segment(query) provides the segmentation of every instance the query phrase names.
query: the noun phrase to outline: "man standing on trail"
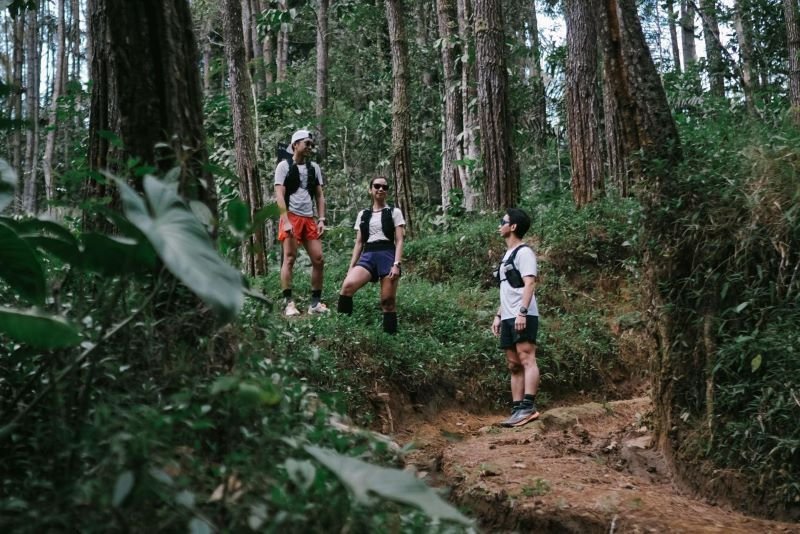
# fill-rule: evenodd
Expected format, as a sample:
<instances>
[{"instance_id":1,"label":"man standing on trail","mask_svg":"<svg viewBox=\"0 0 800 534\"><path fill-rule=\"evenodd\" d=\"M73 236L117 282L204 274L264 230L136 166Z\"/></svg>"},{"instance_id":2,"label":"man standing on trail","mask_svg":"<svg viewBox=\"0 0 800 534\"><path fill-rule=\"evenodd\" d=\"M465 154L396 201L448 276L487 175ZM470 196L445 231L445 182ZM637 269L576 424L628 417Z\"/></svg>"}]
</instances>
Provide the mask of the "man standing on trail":
<instances>
[{"instance_id":1,"label":"man standing on trail","mask_svg":"<svg viewBox=\"0 0 800 534\"><path fill-rule=\"evenodd\" d=\"M537 259L532 249L521 240L531 225L531 218L521 209L509 208L499 223L499 234L505 239L507 250L494 276L500 284L500 304L491 327L493 334L500 337L500 348L504 350L511 375L512 415L500 425L508 427L518 427L538 418L539 414L535 402L540 376L535 353L538 328L538 310L535 295L535 284L537 273Z\"/></svg>"},{"instance_id":2,"label":"man standing on trail","mask_svg":"<svg viewBox=\"0 0 800 534\"><path fill-rule=\"evenodd\" d=\"M276 167L274 181L276 199L280 212L278 240L282 242L283 258L281 270L281 284L284 302L284 316L296 316L300 314L292 298L292 288L293 268L297 257L298 243L302 243L311 261L311 301L308 310L308 314L319 314L327 312L328 308L321 301L324 263L320 238L325 229L325 202L323 191L324 177L318 164L310 161L314 146L312 135L308 130L298 130L292 136L290 145L286 150L288 158L281 160ZM318 219L314 222L313 211L315 202Z\"/></svg>"}]
</instances>

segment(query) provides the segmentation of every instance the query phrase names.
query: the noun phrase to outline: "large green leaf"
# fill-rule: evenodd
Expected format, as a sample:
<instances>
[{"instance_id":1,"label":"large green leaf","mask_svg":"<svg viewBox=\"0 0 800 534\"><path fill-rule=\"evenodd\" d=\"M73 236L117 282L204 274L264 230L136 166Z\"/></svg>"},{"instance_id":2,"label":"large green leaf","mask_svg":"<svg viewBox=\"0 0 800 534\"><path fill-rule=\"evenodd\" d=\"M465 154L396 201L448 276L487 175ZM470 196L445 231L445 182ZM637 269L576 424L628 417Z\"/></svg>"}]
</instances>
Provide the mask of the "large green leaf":
<instances>
[{"instance_id":1,"label":"large green leaf","mask_svg":"<svg viewBox=\"0 0 800 534\"><path fill-rule=\"evenodd\" d=\"M471 521L439 496L435 491L413 475L408 472L373 465L357 459L341 455L331 450L306 444L305 450L312 456L330 470L348 487L359 502L367 504L371 503L370 492L383 498L421 508L430 518L449 520L465 525L472 525Z\"/></svg>"},{"instance_id":2,"label":"large green leaf","mask_svg":"<svg viewBox=\"0 0 800 534\"><path fill-rule=\"evenodd\" d=\"M35 304L44 304L46 292L46 281L43 268L32 247L9 226L0 221L0 251L2 251L2 261L0 261L0 278L4 279L14 291Z\"/></svg>"},{"instance_id":3,"label":"large green leaf","mask_svg":"<svg viewBox=\"0 0 800 534\"><path fill-rule=\"evenodd\" d=\"M25 236L24 238L31 246L36 247L49 253L59 258L64 262L78 267L82 262L81 252L76 243L59 238L44 236Z\"/></svg>"},{"instance_id":4,"label":"large green leaf","mask_svg":"<svg viewBox=\"0 0 800 534\"><path fill-rule=\"evenodd\" d=\"M155 253L149 244L138 242L133 238L118 236L109 236L97 233L85 233L82 237L84 247L83 258L83 265L86 269L103 274L111 275L132 273L152 269L156 266L156 260Z\"/></svg>"},{"instance_id":5,"label":"large green leaf","mask_svg":"<svg viewBox=\"0 0 800 534\"><path fill-rule=\"evenodd\" d=\"M204 227L186 206L177 192L177 184L166 184L149 175L144 177L144 190L152 212L148 208L143 198L121 180L114 178L119 188L126 216L147 238L167 268L176 277L226 320L233 318L240 311L244 298L243 278L240 272L229 265L220 257Z\"/></svg>"},{"instance_id":6,"label":"large green leaf","mask_svg":"<svg viewBox=\"0 0 800 534\"><path fill-rule=\"evenodd\" d=\"M48 349L70 347L80 344L81 338L78 329L61 316L51 315L39 310L23 310L0 307L0 330L13 340L35 348Z\"/></svg>"},{"instance_id":7,"label":"large green leaf","mask_svg":"<svg viewBox=\"0 0 800 534\"><path fill-rule=\"evenodd\" d=\"M17 181L17 177L14 171L5 160L0 159L0 213L13 201Z\"/></svg>"}]
</instances>

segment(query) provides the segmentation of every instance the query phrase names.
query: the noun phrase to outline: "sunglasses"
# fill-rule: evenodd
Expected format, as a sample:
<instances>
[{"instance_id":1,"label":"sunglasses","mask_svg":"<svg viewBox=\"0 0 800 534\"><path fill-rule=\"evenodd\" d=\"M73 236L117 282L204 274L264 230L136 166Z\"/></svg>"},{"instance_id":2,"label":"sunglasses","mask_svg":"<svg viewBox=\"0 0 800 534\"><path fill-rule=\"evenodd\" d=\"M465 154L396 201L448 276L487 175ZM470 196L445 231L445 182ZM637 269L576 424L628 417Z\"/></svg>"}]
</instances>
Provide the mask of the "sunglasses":
<instances>
[{"instance_id":1,"label":"sunglasses","mask_svg":"<svg viewBox=\"0 0 800 534\"><path fill-rule=\"evenodd\" d=\"M509 224L510 224L510 222L509 220L501 219L499 223L499 226L503 226Z\"/></svg>"},{"instance_id":2,"label":"sunglasses","mask_svg":"<svg viewBox=\"0 0 800 534\"><path fill-rule=\"evenodd\" d=\"M377 190L379 190L388 191L389 187L388 184L373 184L373 188Z\"/></svg>"},{"instance_id":3,"label":"sunglasses","mask_svg":"<svg viewBox=\"0 0 800 534\"><path fill-rule=\"evenodd\" d=\"M304 140L304 142L305 146L309 146L313 147L314 145L314 144L313 140L309 139Z\"/></svg>"}]
</instances>

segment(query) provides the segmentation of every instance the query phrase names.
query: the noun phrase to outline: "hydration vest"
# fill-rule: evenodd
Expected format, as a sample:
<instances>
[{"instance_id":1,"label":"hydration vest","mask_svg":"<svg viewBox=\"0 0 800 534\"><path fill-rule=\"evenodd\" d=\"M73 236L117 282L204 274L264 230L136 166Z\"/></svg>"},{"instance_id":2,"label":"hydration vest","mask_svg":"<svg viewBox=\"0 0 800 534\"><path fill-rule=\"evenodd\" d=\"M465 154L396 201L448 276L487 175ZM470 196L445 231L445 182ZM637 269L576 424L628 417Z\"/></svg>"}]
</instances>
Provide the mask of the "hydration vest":
<instances>
[{"instance_id":1,"label":"hydration vest","mask_svg":"<svg viewBox=\"0 0 800 534\"><path fill-rule=\"evenodd\" d=\"M518 251L523 248L531 248L525 244L521 244L514 249L507 260L501 261L497 269L493 274L496 281L499 286L502 281L508 281L510 286L513 288L520 288L524 287L524 283L523 278L520 272L513 263ZM505 278L501 279L501 275L505 275ZM505 269L503 265L507 266Z\"/></svg>"},{"instance_id":2,"label":"hydration vest","mask_svg":"<svg viewBox=\"0 0 800 534\"><path fill-rule=\"evenodd\" d=\"M374 250L384 248L393 248L395 235L395 228L393 216L393 206L388 205L381 210L381 225L383 234L387 237L388 241L381 241L370 243L366 243L369 236L369 225L373 213L371 209L366 209L361 212L359 228L364 243L365 251L368 244Z\"/></svg>"},{"instance_id":3,"label":"hydration vest","mask_svg":"<svg viewBox=\"0 0 800 534\"><path fill-rule=\"evenodd\" d=\"M310 195L313 205L316 195L316 188L320 183L313 165L308 161L298 165L294 160L292 154L287 151L285 146L278 144L277 153L279 162L283 160L287 161L289 167L288 172L284 181L285 191L284 198L287 209L289 205L289 197L293 194L300 188L301 184L299 169L299 165L305 165L307 172L307 189Z\"/></svg>"}]
</instances>

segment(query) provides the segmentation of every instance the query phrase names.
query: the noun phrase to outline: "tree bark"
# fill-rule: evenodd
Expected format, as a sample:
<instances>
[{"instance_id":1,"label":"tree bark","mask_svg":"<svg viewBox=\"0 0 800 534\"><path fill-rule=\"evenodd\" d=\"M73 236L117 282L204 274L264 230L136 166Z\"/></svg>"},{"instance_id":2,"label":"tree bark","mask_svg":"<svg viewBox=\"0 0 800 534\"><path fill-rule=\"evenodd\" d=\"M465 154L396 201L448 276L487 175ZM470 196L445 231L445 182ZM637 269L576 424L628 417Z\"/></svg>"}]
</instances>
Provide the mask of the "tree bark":
<instances>
[{"instance_id":1,"label":"tree bark","mask_svg":"<svg viewBox=\"0 0 800 534\"><path fill-rule=\"evenodd\" d=\"M286 78L288 59L288 48L289 44L288 33L288 24L283 23L277 37L276 70L276 78L277 82L285 82ZM279 3L279 8L283 11L288 11L288 6L286 0L281 0Z\"/></svg>"},{"instance_id":2,"label":"tree bark","mask_svg":"<svg viewBox=\"0 0 800 534\"><path fill-rule=\"evenodd\" d=\"M790 110L794 123L800 127L800 26L798 26L798 14L797 0L784 0L784 9L785 21L787 32L787 37L789 88L789 96Z\"/></svg>"},{"instance_id":3,"label":"tree bark","mask_svg":"<svg viewBox=\"0 0 800 534\"><path fill-rule=\"evenodd\" d=\"M94 0L91 5L91 31L93 35L92 74L93 85L90 124L90 167L95 170L110 168L114 171L123 171L110 164L115 161L123 161L122 155L134 156L164 172L177 165L181 167L179 190L186 198L202 200L216 216L216 191L212 175L206 170L207 154L203 124L202 92L197 65L198 52L192 31L191 14L186 0ZM125 151L121 155L110 144L103 131L113 132L119 136ZM86 194L106 193L103 185L90 183Z\"/></svg>"},{"instance_id":4,"label":"tree bark","mask_svg":"<svg viewBox=\"0 0 800 534\"><path fill-rule=\"evenodd\" d=\"M436 0L440 46L440 52L444 77L442 81L443 95L444 124L442 140L442 154L440 179L442 207L445 213L450 205L450 191L456 189L463 189L468 180L463 171L464 167L455 162L465 159L462 141L459 136L463 130L463 115L461 95L458 87L461 75L456 58L461 55L461 48L457 39L457 26L455 0Z\"/></svg>"},{"instance_id":5,"label":"tree bark","mask_svg":"<svg viewBox=\"0 0 800 534\"><path fill-rule=\"evenodd\" d=\"M414 233L412 203L410 152L409 140L410 136L410 104L408 92L409 79L408 62L408 46L403 17L404 10L402 0L385 0L391 52L393 81L392 104L392 142L391 157L395 190L395 197L398 205L405 215L407 232L411 237Z\"/></svg>"},{"instance_id":6,"label":"tree bark","mask_svg":"<svg viewBox=\"0 0 800 534\"><path fill-rule=\"evenodd\" d=\"M697 60L695 38L695 30L694 11L689 4L688 0L681 0L680 6L681 12L680 24L681 28L681 40L683 56L683 63L684 69L688 71L691 66L695 64Z\"/></svg>"},{"instance_id":7,"label":"tree bark","mask_svg":"<svg viewBox=\"0 0 800 534\"><path fill-rule=\"evenodd\" d=\"M322 162L326 159L328 151L327 129L328 99L328 72L329 60L328 53L329 45L328 26L329 16L328 12L329 0L318 0L317 10L316 49L316 115L318 138L317 146L318 156Z\"/></svg>"},{"instance_id":8,"label":"tree bark","mask_svg":"<svg viewBox=\"0 0 800 534\"><path fill-rule=\"evenodd\" d=\"M599 116L599 104L597 92L597 43L596 14L589 4L580 0L566 0L565 5L565 15L568 47L566 77L566 95L567 127L571 156L572 180L572 194L576 206L581 207L593 201L603 189L602 149L599 134L600 121Z\"/></svg>"},{"instance_id":9,"label":"tree bark","mask_svg":"<svg viewBox=\"0 0 800 534\"><path fill-rule=\"evenodd\" d=\"M717 8L715 0L701 0L700 11L702 17L704 40L707 57L709 81L711 94L721 98L725 96L725 88L724 84L725 70L722 48L719 37L719 29L717 13Z\"/></svg>"},{"instance_id":10,"label":"tree bark","mask_svg":"<svg viewBox=\"0 0 800 534\"><path fill-rule=\"evenodd\" d=\"M516 206L519 198L519 168L515 158L511 142L511 120L508 95L508 78L504 53L505 43L503 29L503 19L501 3L491 0L475 0L474 22L476 47L478 111L481 132L480 143L483 160L485 199L489 208L496 210Z\"/></svg>"},{"instance_id":11,"label":"tree bark","mask_svg":"<svg viewBox=\"0 0 800 534\"><path fill-rule=\"evenodd\" d=\"M742 2L741 0L735 0L734 5L734 22L738 44L739 44L743 90L745 97L746 109L751 116L756 116L755 97L755 80L753 74L753 54L750 36L750 29L745 23Z\"/></svg>"},{"instance_id":12,"label":"tree bark","mask_svg":"<svg viewBox=\"0 0 800 534\"><path fill-rule=\"evenodd\" d=\"M268 29L261 44L264 69L265 91L265 95L268 95L271 91L272 86L274 82L273 64L274 62L274 34ZM268 9L268 4L267 0L259 0L259 5L262 12Z\"/></svg>"},{"instance_id":13,"label":"tree bark","mask_svg":"<svg viewBox=\"0 0 800 534\"><path fill-rule=\"evenodd\" d=\"M39 10L29 10L26 15L27 21L26 45L27 65L26 110L26 118L29 122L26 137L25 171L23 177L23 209L30 214L36 213L38 206L38 175L39 103L39 90L40 56L38 16Z\"/></svg>"},{"instance_id":14,"label":"tree bark","mask_svg":"<svg viewBox=\"0 0 800 534\"><path fill-rule=\"evenodd\" d=\"M678 73L682 72L681 61L678 36L677 31L677 21L676 23L677 16L674 9L674 0L667 0L665 3L666 9L668 16L668 22L674 70Z\"/></svg>"},{"instance_id":15,"label":"tree bark","mask_svg":"<svg viewBox=\"0 0 800 534\"><path fill-rule=\"evenodd\" d=\"M57 115L59 100L64 92L66 83L66 33L65 0L57 0L57 25L56 48L56 61L50 114L49 119L49 129L47 134L45 150L43 158L43 168L46 198L49 202L54 199L53 159L56 143L56 138L59 126Z\"/></svg>"},{"instance_id":16,"label":"tree bark","mask_svg":"<svg viewBox=\"0 0 800 534\"><path fill-rule=\"evenodd\" d=\"M18 121L22 121L22 92L23 82L24 48L25 16L21 13L15 18L14 25L13 52L13 87L11 96L13 113L13 118ZM21 126L16 126L12 132L11 141L11 157L12 167L18 171L22 170L23 159L22 150L22 143Z\"/></svg>"},{"instance_id":17,"label":"tree bark","mask_svg":"<svg viewBox=\"0 0 800 534\"><path fill-rule=\"evenodd\" d=\"M472 27L472 0L456 0L460 41L466 45L462 48L461 69L461 92L463 120L462 144L464 148L465 158L468 163L464 168L464 173L466 186L464 190L465 207L466 211L472 211L478 206L479 196L474 188L472 166L480 157L479 147L476 133L478 122L475 103L477 99L477 93L475 81L475 57L470 51L475 48Z\"/></svg>"},{"instance_id":18,"label":"tree bark","mask_svg":"<svg viewBox=\"0 0 800 534\"><path fill-rule=\"evenodd\" d=\"M541 66L541 47L538 30L536 3L532 0L528 9L528 39L530 43L530 51L528 65L530 76L529 81L532 93L533 101L531 115L534 143L540 148L544 148L547 141L548 124L546 110L546 97L543 72Z\"/></svg>"},{"instance_id":19,"label":"tree bark","mask_svg":"<svg viewBox=\"0 0 800 534\"><path fill-rule=\"evenodd\" d=\"M226 57L228 65L229 90L233 120L233 130L240 198L248 205L251 220L255 220L255 216L263 208L263 194L259 177L255 145L255 136L250 106L252 88L249 69L246 61L245 36L241 22L243 15L240 0L224 0L222 15ZM247 239L247 244L242 251L243 261L247 272L251 277L266 274L266 246L263 227L258 227ZM250 28L249 24L243 28L249 33Z\"/></svg>"}]
</instances>

